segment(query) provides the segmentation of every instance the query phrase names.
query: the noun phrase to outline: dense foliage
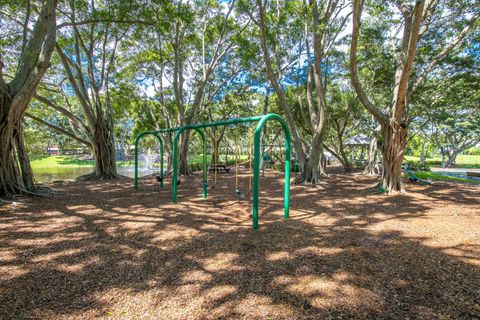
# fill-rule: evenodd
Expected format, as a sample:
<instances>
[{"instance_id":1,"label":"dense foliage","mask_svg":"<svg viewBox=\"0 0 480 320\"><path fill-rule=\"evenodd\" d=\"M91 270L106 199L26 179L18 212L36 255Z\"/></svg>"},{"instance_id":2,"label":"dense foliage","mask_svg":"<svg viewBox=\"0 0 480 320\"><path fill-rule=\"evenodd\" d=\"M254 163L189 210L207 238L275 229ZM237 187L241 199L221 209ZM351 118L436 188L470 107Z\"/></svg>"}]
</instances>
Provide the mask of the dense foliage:
<instances>
[{"instance_id":1,"label":"dense foliage","mask_svg":"<svg viewBox=\"0 0 480 320\"><path fill-rule=\"evenodd\" d=\"M473 0L388 1L300 0L255 1L242 0L168 1L160 0L138 1L105 0L83 1L49 1L10 0L0 3L0 89L2 93L2 114L12 109L10 99L24 72L35 74L34 68L26 69L24 56L32 53L49 62L40 81L31 84L25 97L26 106L0 119L0 139L4 125L14 117L22 125L8 131L17 147L2 148L2 165L14 157L21 163L26 160L18 135L24 136L28 153L44 153L48 145L87 149L96 157L96 168L91 178L107 179L116 177L115 159L129 154L135 136L141 131L271 112L283 114L292 130L295 155L302 169L301 182L319 183L324 172L325 151L333 155L347 171L354 166L384 165L382 187L388 191L402 190L401 182L394 178L400 175L398 163L405 153L423 157L443 153L445 167L454 164L456 155L466 152L475 153L480 142L480 56L479 5ZM248 150L247 128L220 128L208 131L213 162L218 150L232 148L234 140ZM34 46L35 38L45 40L45 31L34 26L42 17L41 10L55 10L56 18L46 28L56 25L55 44L47 58L46 44ZM196 145L197 137L188 135L182 136L181 171L188 175L188 165L189 141ZM169 161L172 153L172 135L165 135L165 146ZM362 149L351 146L360 138L365 142ZM264 138L277 137L274 130ZM40 63L36 68L42 71L46 65ZM28 165L20 171L28 174ZM2 173L3 181L10 175Z\"/></svg>"}]
</instances>

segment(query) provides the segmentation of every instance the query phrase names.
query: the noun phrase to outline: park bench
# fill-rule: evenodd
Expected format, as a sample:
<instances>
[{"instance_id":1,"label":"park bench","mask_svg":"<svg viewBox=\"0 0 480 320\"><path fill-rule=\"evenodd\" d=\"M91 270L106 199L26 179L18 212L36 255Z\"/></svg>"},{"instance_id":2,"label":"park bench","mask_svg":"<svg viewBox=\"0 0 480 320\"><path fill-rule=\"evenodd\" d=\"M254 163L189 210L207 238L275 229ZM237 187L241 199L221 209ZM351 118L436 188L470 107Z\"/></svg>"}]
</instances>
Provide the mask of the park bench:
<instances>
[{"instance_id":1,"label":"park bench","mask_svg":"<svg viewBox=\"0 0 480 320\"><path fill-rule=\"evenodd\" d=\"M480 172L474 171L467 171L466 174L468 177L476 177L480 178Z\"/></svg>"}]
</instances>

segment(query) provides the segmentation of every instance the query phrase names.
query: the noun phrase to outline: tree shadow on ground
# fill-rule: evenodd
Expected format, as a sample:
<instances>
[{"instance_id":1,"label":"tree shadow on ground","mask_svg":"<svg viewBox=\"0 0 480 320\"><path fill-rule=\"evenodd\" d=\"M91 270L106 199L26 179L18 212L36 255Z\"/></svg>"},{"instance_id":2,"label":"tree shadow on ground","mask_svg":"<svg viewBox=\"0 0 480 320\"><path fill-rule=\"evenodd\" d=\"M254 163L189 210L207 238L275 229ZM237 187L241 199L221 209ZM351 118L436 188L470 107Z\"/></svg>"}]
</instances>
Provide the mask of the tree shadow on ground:
<instances>
[{"instance_id":1,"label":"tree shadow on ground","mask_svg":"<svg viewBox=\"0 0 480 320\"><path fill-rule=\"evenodd\" d=\"M144 179L139 193L132 192L131 180L99 183L79 183L64 186L65 195L58 199L34 199L32 205L12 208L2 216L0 223L0 318L94 318L98 317L167 319L244 318L474 318L480 316L480 246L475 243L434 247L427 236L391 228L392 224L402 225L430 218L437 205L438 194L447 193L441 203L451 202L458 198L441 187L421 195L424 199L410 195L394 197L372 195L363 189L368 178L351 175L329 176L329 185L320 190L295 185L292 190L292 215L290 221L282 221L282 178L277 174L267 174L262 180L260 230L251 230L250 201L238 199L231 191L235 181L228 177L222 178L207 200L201 199L200 177L185 178L179 191L179 204L171 204L171 188L168 184L159 192L157 183ZM463 200L471 199L470 190L464 190ZM456 255L449 253L451 248L457 251ZM242 184L249 176L242 176Z\"/></svg>"}]
</instances>

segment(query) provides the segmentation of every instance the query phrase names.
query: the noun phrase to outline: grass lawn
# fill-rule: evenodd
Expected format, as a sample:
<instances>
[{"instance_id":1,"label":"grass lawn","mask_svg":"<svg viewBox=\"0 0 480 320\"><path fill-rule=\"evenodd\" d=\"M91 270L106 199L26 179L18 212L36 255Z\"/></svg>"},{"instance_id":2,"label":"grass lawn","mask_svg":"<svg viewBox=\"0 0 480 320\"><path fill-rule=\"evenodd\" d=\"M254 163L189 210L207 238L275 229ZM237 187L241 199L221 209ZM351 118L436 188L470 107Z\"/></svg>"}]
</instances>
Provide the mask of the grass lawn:
<instances>
[{"instance_id":1,"label":"grass lawn","mask_svg":"<svg viewBox=\"0 0 480 320\"><path fill-rule=\"evenodd\" d=\"M94 160L81 160L74 156L34 156L36 155L30 157L32 169L37 172L44 171L55 168L55 169L62 168L66 169L75 168L86 168L94 166ZM121 167L131 165L133 165L133 161L117 161L117 166Z\"/></svg>"},{"instance_id":2,"label":"grass lawn","mask_svg":"<svg viewBox=\"0 0 480 320\"><path fill-rule=\"evenodd\" d=\"M480 168L480 155L459 155L456 160L456 165L453 167L460 168ZM426 161L426 165L429 166L441 166L442 161L441 157L435 157L431 158L427 158ZM405 160L408 161L419 162L419 157L411 156L405 156Z\"/></svg>"},{"instance_id":3,"label":"grass lawn","mask_svg":"<svg viewBox=\"0 0 480 320\"><path fill-rule=\"evenodd\" d=\"M94 166L94 160L81 160L75 157L71 156L31 156L31 163L32 169L43 169L57 167L90 167Z\"/></svg>"},{"instance_id":4,"label":"grass lawn","mask_svg":"<svg viewBox=\"0 0 480 320\"><path fill-rule=\"evenodd\" d=\"M34 155L30 157L32 169L36 172L47 172L54 169L56 170L78 168L89 168L94 166L94 160L81 160L74 156L63 155L55 156L48 156ZM201 165L202 161L202 155L195 155L195 157L189 159L189 164ZM133 166L135 161L117 161L117 167ZM230 165L235 165L235 156L229 155L228 160ZM248 155L241 155L239 161L244 162L248 160ZM225 159L224 155L220 155L220 163L224 163ZM207 155L207 164L209 164L211 159L210 155Z\"/></svg>"}]
</instances>

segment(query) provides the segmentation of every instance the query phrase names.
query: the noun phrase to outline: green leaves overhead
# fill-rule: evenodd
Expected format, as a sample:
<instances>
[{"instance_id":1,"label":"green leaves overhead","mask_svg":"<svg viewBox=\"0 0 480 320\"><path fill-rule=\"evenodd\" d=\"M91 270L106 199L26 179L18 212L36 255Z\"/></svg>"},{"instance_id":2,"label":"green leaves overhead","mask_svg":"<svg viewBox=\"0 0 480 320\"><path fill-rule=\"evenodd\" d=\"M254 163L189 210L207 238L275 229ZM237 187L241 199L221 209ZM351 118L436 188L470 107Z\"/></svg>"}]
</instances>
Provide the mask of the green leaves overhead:
<instances>
[{"instance_id":1,"label":"green leaves overhead","mask_svg":"<svg viewBox=\"0 0 480 320\"><path fill-rule=\"evenodd\" d=\"M253 0L197 0L193 1L171 0L69 0L58 3L57 44L72 61L72 74L78 80L84 77L86 93L91 92L91 86L102 81L107 85L115 123L134 122L135 130L176 124L205 118L209 109L213 116L223 117L225 109L231 115L262 111L265 104L269 111L282 112L277 98L272 96L271 84L267 79L258 24L258 2ZM348 58L351 35L351 2L340 0L334 15L327 20L322 16L331 2L319 0L277 0L263 1L267 48L273 68L285 90L288 102L304 138L311 135L310 123L301 113L308 116L307 91L308 61L314 62L314 35L321 35L325 51L318 50L327 110L333 120L346 119L354 109L355 120L361 119L362 132L368 132L375 125L358 105L357 98L350 86ZM411 127L419 128L428 118L433 120L437 129L443 126L473 132L476 120L479 85L478 76L480 49L479 21L474 19L480 10L475 0L443 0L435 2L427 1L409 87L414 87L417 80L424 77L408 100ZM374 105L385 111L391 106L404 20L397 1L366 0L363 5L362 24L357 53L358 75ZM23 45L22 23L29 25L35 20L41 1L5 0L0 3L0 59L6 64L3 73L8 79L17 69L16 59ZM66 107L77 117L86 121L58 54L52 55L51 66L38 91L59 106ZM472 30L447 55L441 53L469 24ZM30 111L48 120L50 111L33 103ZM106 87L98 90L99 100L107 101L107 91ZM106 59L108 67L102 78L102 61L114 54L112 61ZM318 21L314 21L314 3L321 14ZM415 0L404 1L406 9L412 10ZM92 65L88 71L87 52L92 52ZM329 122L326 135L330 137L333 124ZM437 66L428 71L429 66L438 57ZM318 103L315 93L311 102ZM429 7L429 3L436 3L436 7Z\"/></svg>"}]
</instances>

